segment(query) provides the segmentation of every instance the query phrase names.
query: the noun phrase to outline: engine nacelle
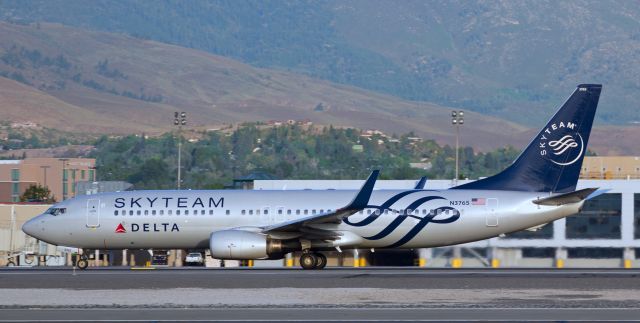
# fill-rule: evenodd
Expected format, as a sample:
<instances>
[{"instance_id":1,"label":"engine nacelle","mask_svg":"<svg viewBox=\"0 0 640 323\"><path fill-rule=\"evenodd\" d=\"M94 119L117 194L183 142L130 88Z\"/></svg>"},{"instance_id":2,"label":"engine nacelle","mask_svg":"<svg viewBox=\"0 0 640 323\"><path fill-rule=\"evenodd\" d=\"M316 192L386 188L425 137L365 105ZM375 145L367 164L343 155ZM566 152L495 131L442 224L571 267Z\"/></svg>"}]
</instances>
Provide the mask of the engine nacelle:
<instances>
[{"instance_id":1,"label":"engine nacelle","mask_svg":"<svg viewBox=\"0 0 640 323\"><path fill-rule=\"evenodd\" d=\"M266 235L258 233L240 230L224 230L213 232L210 236L210 245L211 257L219 259L231 259L235 260L256 259L281 259L286 253L301 250L300 242L295 240L285 240L271 239Z\"/></svg>"}]
</instances>

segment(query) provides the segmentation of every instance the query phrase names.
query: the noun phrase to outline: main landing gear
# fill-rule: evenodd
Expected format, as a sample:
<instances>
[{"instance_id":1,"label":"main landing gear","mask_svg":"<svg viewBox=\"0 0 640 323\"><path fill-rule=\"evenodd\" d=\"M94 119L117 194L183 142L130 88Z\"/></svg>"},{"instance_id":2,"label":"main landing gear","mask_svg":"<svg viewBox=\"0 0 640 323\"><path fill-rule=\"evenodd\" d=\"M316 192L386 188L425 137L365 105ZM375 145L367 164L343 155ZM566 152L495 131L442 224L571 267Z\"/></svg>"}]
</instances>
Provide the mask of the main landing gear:
<instances>
[{"instance_id":1,"label":"main landing gear","mask_svg":"<svg viewBox=\"0 0 640 323\"><path fill-rule=\"evenodd\" d=\"M76 265L79 269L84 270L88 267L88 257L84 254L80 255L79 254L77 261L76 260Z\"/></svg>"},{"instance_id":2,"label":"main landing gear","mask_svg":"<svg viewBox=\"0 0 640 323\"><path fill-rule=\"evenodd\" d=\"M325 255L321 253L306 251L300 256L300 264L303 269L323 269L327 263L327 259Z\"/></svg>"}]
</instances>

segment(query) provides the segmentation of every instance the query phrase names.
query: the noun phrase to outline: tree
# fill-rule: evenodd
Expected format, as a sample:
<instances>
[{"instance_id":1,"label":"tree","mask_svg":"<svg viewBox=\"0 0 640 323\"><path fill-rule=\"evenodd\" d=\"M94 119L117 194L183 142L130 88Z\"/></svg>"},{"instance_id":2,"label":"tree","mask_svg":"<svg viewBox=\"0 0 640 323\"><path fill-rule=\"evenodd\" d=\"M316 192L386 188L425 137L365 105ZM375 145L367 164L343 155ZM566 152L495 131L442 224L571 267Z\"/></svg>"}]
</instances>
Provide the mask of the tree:
<instances>
[{"instance_id":1,"label":"tree","mask_svg":"<svg viewBox=\"0 0 640 323\"><path fill-rule=\"evenodd\" d=\"M20 202L39 202L54 203L56 202L55 197L52 196L50 191L48 187L46 187L39 185L30 185L23 194L20 198Z\"/></svg>"}]
</instances>

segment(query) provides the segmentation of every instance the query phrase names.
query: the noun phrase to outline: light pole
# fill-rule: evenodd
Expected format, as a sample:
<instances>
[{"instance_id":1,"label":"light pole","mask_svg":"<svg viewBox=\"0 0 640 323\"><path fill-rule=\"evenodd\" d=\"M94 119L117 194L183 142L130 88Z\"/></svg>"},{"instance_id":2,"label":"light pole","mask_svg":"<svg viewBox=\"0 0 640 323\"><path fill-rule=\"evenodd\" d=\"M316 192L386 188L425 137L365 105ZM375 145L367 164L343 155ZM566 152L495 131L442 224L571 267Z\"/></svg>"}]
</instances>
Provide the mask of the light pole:
<instances>
[{"instance_id":1,"label":"light pole","mask_svg":"<svg viewBox=\"0 0 640 323\"><path fill-rule=\"evenodd\" d=\"M186 117L186 112L174 112L174 125L178 127L178 135L179 139L178 146L178 158L177 181L177 189L180 190L181 186L181 147L182 143L181 132L183 126L187 124Z\"/></svg>"},{"instance_id":2,"label":"light pole","mask_svg":"<svg viewBox=\"0 0 640 323\"><path fill-rule=\"evenodd\" d=\"M455 177L454 182L456 185L459 177L459 130L460 126L464 124L464 111L452 111L451 115L452 117L452 123L456 128L456 138L455 161Z\"/></svg>"}]
</instances>

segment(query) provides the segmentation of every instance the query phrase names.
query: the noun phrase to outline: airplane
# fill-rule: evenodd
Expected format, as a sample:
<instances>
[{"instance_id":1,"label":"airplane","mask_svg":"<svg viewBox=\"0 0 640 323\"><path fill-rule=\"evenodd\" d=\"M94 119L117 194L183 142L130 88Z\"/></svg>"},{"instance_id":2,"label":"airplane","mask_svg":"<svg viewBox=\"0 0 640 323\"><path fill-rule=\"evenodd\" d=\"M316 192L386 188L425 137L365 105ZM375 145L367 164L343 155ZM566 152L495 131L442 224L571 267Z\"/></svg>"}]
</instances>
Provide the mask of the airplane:
<instances>
[{"instance_id":1,"label":"airplane","mask_svg":"<svg viewBox=\"0 0 640 323\"><path fill-rule=\"evenodd\" d=\"M374 170L359 190L302 190L298 191L254 190L160 190L115 192L76 197L56 204L23 225L22 230L29 235L51 244L91 249L209 249L212 258L241 260L258 259L281 259L288 253L301 252L299 260L302 269L323 269L328 261L322 251L350 249L425 248L455 245L495 237L504 234L541 226L558 219L578 213L586 200L600 194L598 188L575 189L588 142L602 86L598 84L581 84L511 165L496 175L443 190L423 189L426 178L409 190L373 190L380 171ZM88 263L81 259L77 266L84 269Z\"/></svg>"}]
</instances>

